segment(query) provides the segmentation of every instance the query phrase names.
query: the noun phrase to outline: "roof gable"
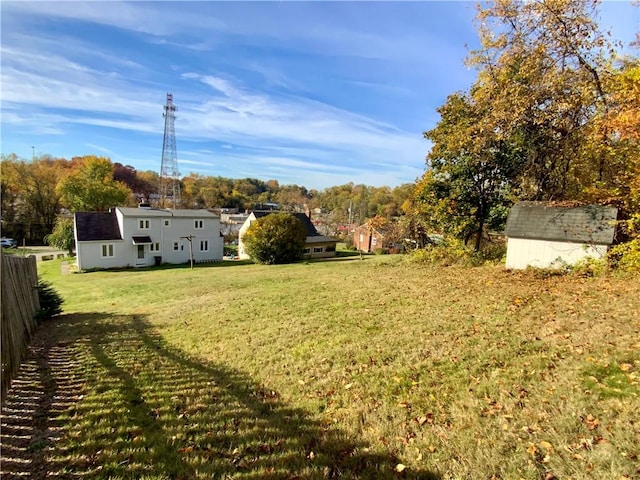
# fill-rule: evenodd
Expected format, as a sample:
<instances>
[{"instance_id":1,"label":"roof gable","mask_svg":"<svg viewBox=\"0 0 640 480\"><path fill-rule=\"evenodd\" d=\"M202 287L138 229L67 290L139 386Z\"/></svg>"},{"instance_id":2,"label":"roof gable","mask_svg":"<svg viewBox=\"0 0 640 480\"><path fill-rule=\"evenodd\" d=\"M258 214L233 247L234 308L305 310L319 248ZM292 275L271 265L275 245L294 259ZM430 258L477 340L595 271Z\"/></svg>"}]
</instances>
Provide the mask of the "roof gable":
<instances>
[{"instance_id":1,"label":"roof gable","mask_svg":"<svg viewBox=\"0 0 640 480\"><path fill-rule=\"evenodd\" d=\"M543 202L536 202L525 201L516 203L511 209L507 221L505 232L506 237L597 244L608 245L613 243L618 209L614 207L599 205L588 205L576 207L562 207Z\"/></svg>"},{"instance_id":2,"label":"roof gable","mask_svg":"<svg viewBox=\"0 0 640 480\"><path fill-rule=\"evenodd\" d=\"M77 212L74 216L74 220L77 238L78 241L122 240L122 237L114 210L109 212Z\"/></svg>"}]
</instances>

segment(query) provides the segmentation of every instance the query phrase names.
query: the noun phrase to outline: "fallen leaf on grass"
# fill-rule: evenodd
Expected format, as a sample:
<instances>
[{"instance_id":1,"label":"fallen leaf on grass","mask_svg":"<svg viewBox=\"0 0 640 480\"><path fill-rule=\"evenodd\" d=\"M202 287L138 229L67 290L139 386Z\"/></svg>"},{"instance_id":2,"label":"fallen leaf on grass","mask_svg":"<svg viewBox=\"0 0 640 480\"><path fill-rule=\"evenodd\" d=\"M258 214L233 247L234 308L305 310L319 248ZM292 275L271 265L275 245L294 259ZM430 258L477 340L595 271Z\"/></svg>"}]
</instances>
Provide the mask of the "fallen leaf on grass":
<instances>
[{"instance_id":1,"label":"fallen leaf on grass","mask_svg":"<svg viewBox=\"0 0 640 480\"><path fill-rule=\"evenodd\" d=\"M541 441L539 444L541 448L542 448L548 452L553 451L553 447L552 444L546 441Z\"/></svg>"},{"instance_id":2,"label":"fallen leaf on grass","mask_svg":"<svg viewBox=\"0 0 640 480\"><path fill-rule=\"evenodd\" d=\"M591 414L588 414L584 421L588 428L588 429L592 431L596 429L599 425L600 421Z\"/></svg>"}]
</instances>

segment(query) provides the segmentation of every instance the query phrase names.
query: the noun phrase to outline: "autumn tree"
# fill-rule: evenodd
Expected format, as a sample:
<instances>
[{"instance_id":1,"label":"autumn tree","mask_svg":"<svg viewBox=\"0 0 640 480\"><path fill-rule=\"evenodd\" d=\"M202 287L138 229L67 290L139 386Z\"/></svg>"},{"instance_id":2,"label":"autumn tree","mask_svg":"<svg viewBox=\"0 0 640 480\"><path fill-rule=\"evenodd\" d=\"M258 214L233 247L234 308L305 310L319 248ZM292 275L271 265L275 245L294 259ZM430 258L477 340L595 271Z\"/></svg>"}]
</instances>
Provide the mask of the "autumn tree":
<instances>
[{"instance_id":1,"label":"autumn tree","mask_svg":"<svg viewBox=\"0 0 640 480\"><path fill-rule=\"evenodd\" d=\"M71 255L75 247L74 230L73 220L71 217L59 216L56 221L55 225L52 232L44 237L45 243L61 250L66 250Z\"/></svg>"},{"instance_id":2,"label":"autumn tree","mask_svg":"<svg viewBox=\"0 0 640 480\"><path fill-rule=\"evenodd\" d=\"M62 206L60 194L57 189L58 184L66 174L67 164L66 160L56 159L46 156L42 156L31 161L20 160L14 155L2 158L1 174L2 182L2 214L3 230L7 235L7 231L16 237L21 237L30 241L41 242L44 236L51 231Z\"/></svg>"},{"instance_id":3,"label":"autumn tree","mask_svg":"<svg viewBox=\"0 0 640 480\"><path fill-rule=\"evenodd\" d=\"M277 264L288 263L301 259L306 239L306 229L294 215L284 212L276 212L259 218L252 223L245 233L242 239L245 246L245 250L254 262L262 264Z\"/></svg>"},{"instance_id":4,"label":"autumn tree","mask_svg":"<svg viewBox=\"0 0 640 480\"><path fill-rule=\"evenodd\" d=\"M105 211L112 207L124 205L131 194L131 190L124 184L113 179L113 167L111 162L108 158L92 156L81 157L70 174L60 183L59 190L66 206L72 211Z\"/></svg>"},{"instance_id":5,"label":"autumn tree","mask_svg":"<svg viewBox=\"0 0 640 480\"><path fill-rule=\"evenodd\" d=\"M596 113L607 110L607 95L603 79L612 63L612 45L596 24L598 0L539 0L528 2L513 0L500 0L479 6L478 18L481 48L470 53L468 64L479 69L478 79L471 92L476 102L492 106L479 120L479 140L506 141L519 150L523 165L518 184L521 197L540 200L574 198L581 195L584 188L595 181L609 183L618 167L603 151L585 149L586 135ZM605 134L597 142L607 142Z\"/></svg>"},{"instance_id":6,"label":"autumn tree","mask_svg":"<svg viewBox=\"0 0 640 480\"><path fill-rule=\"evenodd\" d=\"M475 100L472 95L464 95L459 93L450 96L444 106L438 109L441 119L437 126L423 135L434 144L427 158L428 170L415 187L415 205L431 230L450 234L468 242L473 238L475 251L480 249L482 237L487 228L499 228L506 218L513 182L522 165L522 159L510 143L492 137L482 138L482 119L491 107Z\"/></svg>"},{"instance_id":7,"label":"autumn tree","mask_svg":"<svg viewBox=\"0 0 640 480\"><path fill-rule=\"evenodd\" d=\"M150 179L148 175L140 174L132 165L124 165L117 162L113 164L113 180L120 182L127 186L133 193L135 196L135 204L137 204L138 197L141 197L148 202L152 193L157 193L158 179L154 178Z\"/></svg>"}]
</instances>

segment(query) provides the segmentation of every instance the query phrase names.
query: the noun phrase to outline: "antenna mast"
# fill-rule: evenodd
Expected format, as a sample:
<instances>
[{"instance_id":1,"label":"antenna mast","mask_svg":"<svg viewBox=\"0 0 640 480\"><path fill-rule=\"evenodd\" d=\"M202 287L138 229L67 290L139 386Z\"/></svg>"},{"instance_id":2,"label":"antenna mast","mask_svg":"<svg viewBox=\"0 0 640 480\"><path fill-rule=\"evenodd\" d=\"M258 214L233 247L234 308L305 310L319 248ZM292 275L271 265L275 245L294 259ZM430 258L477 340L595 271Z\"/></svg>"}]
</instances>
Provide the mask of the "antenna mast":
<instances>
[{"instance_id":1,"label":"antenna mast","mask_svg":"<svg viewBox=\"0 0 640 480\"><path fill-rule=\"evenodd\" d=\"M165 208L170 199L174 210L179 203L180 190L178 166L174 123L176 118L175 113L177 108L173 103L173 97L172 93L167 93L167 97L163 115L165 120L160 179L160 207Z\"/></svg>"}]
</instances>

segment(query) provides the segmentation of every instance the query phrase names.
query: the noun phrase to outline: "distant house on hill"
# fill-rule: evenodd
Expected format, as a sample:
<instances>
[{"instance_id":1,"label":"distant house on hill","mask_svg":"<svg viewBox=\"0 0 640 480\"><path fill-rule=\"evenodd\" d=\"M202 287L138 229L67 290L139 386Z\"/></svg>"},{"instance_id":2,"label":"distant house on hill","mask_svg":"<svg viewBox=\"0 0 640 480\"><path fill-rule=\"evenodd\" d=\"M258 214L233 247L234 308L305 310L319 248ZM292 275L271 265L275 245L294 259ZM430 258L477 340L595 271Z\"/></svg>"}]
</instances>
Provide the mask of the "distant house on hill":
<instances>
[{"instance_id":1,"label":"distant house on hill","mask_svg":"<svg viewBox=\"0 0 640 480\"><path fill-rule=\"evenodd\" d=\"M360 251L369 253L378 251L382 249L388 253L397 253L403 251L404 247L399 241L395 232L396 224L386 221L381 224L374 226L369 222L362 225L358 226L353 229L353 243L355 248Z\"/></svg>"},{"instance_id":2,"label":"distant house on hill","mask_svg":"<svg viewBox=\"0 0 640 480\"><path fill-rule=\"evenodd\" d=\"M507 250L506 269L523 269L528 267L549 268L558 267L564 264L572 265L585 258L603 258L614 240L618 210L614 207L599 205L571 206L560 206L545 202L522 201L517 203L511 208L507 221L505 232L507 239Z\"/></svg>"},{"instance_id":3,"label":"distant house on hill","mask_svg":"<svg viewBox=\"0 0 640 480\"><path fill-rule=\"evenodd\" d=\"M366 224L355 227L353 238L353 243L356 249L360 251L369 253L385 247L386 232L380 230L372 227Z\"/></svg>"},{"instance_id":4,"label":"distant house on hill","mask_svg":"<svg viewBox=\"0 0 640 480\"><path fill-rule=\"evenodd\" d=\"M160 209L115 207L106 212L79 212L74 215L74 232L76 244L76 260L79 269L134 267L143 267L161 263L187 263L190 259L190 245L195 262L221 261L223 254L223 239L220 234L220 218L206 210L164 210Z\"/></svg>"},{"instance_id":5,"label":"distant house on hill","mask_svg":"<svg viewBox=\"0 0 640 480\"><path fill-rule=\"evenodd\" d=\"M337 239L319 234L311 221L307 215L303 213L292 213L302 224L305 228L307 232L306 242L303 251L303 258L324 258L336 256L336 251ZM254 221L259 218L263 217L272 213L271 211L253 211L248 217L240 229L239 234L238 253L239 259L249 259L250 257L245 251L242 239L243 235Z\"/></svg>"}]
</instances>

